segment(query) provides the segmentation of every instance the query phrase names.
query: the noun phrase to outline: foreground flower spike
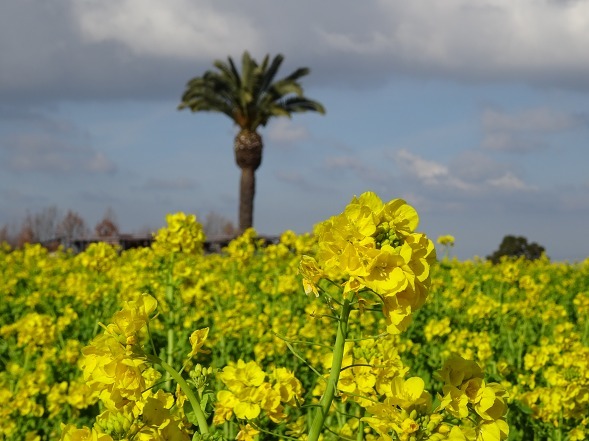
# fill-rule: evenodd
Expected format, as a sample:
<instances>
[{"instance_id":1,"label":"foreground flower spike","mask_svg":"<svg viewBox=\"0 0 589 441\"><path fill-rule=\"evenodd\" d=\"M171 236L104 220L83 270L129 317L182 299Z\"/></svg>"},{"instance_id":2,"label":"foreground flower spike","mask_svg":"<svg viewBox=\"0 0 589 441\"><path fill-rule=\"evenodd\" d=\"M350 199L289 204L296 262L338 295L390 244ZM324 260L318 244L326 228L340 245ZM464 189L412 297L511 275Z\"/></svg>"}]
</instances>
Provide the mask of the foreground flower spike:
<instances>
[{"instance_id":1,"label":"foreground flower spike","mask_svg":"<svg viewBox=\"0 0 589 441\"><path fill-rule=\"evenodd\" d=\"M395 199L385 203L373 192L367 192L358 197L354 197L342 213L327 220L315 227L318 244L317 259L305 256L301 264L301 272L306 293L318 295L317 283L321 276L342 283L344 294L351 291L364 300L364 291L368 290L380 298L387 320L387 331L395 335L406 329L410 322L410 314L425 303L430 284L430 266L436 259L434 244L423 234L415 232L419 219L416 210L401 199Z\"/></svg>"},{"instance_id":2,"label":"foreground flower spike","mask_svg":"<svg viewBox=\"0 0 589 441\"><path fill-rule=\"evenodd\" d=\"M425 303L430 284L430 266L436 258L434 245L425 235L415 232L419 221L417 212L402 199L395 199L385 203L373 192L367 192L358 197L354 197L342 213L316 225L317 250L316 259L304 256L301 261L299 270L303 278L303 284L306 294L314 293L318 297L321 279L329 279L342 287L341 292L334 294L325 292L328 303L340 305L331 366L327 383L312 421L308 441L318 441L335 396L341 372L350 315L353 309L366 306L370 303L380 303L386 320L386 331L391 334L397 334L405 330L410 322L412 312ZM406 387L412 391L406 393L407 397L416 395L420 385L411 383ZM411 431L416 424L409 424Z\"/></svg>"}]
</instances>

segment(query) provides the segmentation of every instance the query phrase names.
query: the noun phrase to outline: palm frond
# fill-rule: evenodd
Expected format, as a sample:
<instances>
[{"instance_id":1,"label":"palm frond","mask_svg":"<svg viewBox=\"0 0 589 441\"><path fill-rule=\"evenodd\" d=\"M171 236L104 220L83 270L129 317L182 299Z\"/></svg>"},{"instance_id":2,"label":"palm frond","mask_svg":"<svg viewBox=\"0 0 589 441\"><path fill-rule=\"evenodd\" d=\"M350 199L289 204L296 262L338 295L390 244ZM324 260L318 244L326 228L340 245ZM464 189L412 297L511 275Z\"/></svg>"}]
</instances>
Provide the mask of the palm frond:
<instances>
[{"instance_id":1,"label":"palm frond","mask_svg":"<svg viewBox=\"0 0 589 441\"><path fill-rule=\"evenodd\" d=\"M276 81L275 79L284 58L280 53L271 59L267 54L259 65L246 50L242 56L240 73L232 58L228 57L227 62L217 60L213 63L216 70L208 70L201 76L189 80L178 109L190 108L193 112L200 111L215 111L224 113L242 128L253 130L260 126L265 126L270 118L281 116L289 116L293 113L311 111L325 113L324 107L319 103L304 97L302 85L297 80L310 72L309 68L299 68L287 76Z\"/></svg>"}]
</instances>

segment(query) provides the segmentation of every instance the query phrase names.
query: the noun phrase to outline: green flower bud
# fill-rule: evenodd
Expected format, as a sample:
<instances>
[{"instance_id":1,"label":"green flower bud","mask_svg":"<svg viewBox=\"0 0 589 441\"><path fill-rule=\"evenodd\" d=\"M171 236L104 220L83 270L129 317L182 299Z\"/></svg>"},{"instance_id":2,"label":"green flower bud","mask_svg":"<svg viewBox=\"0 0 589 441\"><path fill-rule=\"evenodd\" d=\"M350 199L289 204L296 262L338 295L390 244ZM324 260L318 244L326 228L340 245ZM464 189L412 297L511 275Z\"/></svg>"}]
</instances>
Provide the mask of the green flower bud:
<instances>
[{"instance_id":1,"label":"green flower bud","mask_svg":"<svg viewBox=\"0 0 589 441\"><path fill-rule=\"evenodd\" d=\"M432 432L437 428L438 424L434 421L431 421L427 424L426 429L427 431L431 433Z\"/></svg>"},{"instance_id":2,"label":"green flower bud","mask_svg":"<svg viewBox=\"0 0 589 441\"><path fill-rule=\"evenodd\" d=\"M105 411L96 418L96 425L102 429L102 431L114 438L119 439L126 436L127 433L131 427L133 420L132 416L121 413L118 413L114 411Z\"/></svg>"}]
</instances>

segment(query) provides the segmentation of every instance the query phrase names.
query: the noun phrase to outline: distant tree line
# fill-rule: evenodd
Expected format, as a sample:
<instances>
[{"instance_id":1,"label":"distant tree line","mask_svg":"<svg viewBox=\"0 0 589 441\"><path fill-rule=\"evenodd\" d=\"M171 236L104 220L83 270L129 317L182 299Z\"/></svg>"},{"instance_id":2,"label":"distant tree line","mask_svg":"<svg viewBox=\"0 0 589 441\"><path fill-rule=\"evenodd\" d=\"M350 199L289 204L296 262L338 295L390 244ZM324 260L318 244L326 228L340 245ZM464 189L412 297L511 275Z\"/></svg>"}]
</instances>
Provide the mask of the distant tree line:
<instances>
[{"instance_id":1,"label":"distant tree line","mask_svg":"<svg viewBox=\"0 0 589 441\"><path fill-rule=\"evenodd\" d=\"M60 244L68 248L77 239L87 238L91 236L104 239L117 237L121 234L115 211L109 207L93 229L89 228L85 219L78 213L72 210L68 210L65 215L61 216L57 206L45 207L37 213L28 213L18 226L4 225L0 227L0 244L6 243L13 248L21 248L27 243L39 243L51 250L55 250ZM207 238L230 237L236 235L237 229L233 223L218 213L209 212L201 222ZM155 230L144 226L136 235L151 236Z\"/></svg>"},{"instance_id":2,"label":"distant tree line","mask_svg":"<svg viewBox=\"0 0 589 441\"><path fill-rule=\"evenodd\" d=\"M503 239L498 249L486 258L495 264L499 262L503 256L514 258L524 257L525 259L534 260L540 258L545 251L545 248L534 242L528 244L528 240L522 236L506 235Z\"/></svg>"},{"instance_id":3,"label":"distant tree line","mask_svg":"<svg viewBox=\"0 0 589 441\"><path fill-rule=\"evenodd\" d=\"M78 213L70 209L61 217L56 206L47 207L36 213L28 213L18 226L12 227L5 225L0 228L0 243L5 242L14 248L21 248L27 243L40 243L50 249L55 249L60 244L67 245L76 239L89 236L91 231L83 217ZM96 225L94 229L96 235L100 237L116 236L119 232L118 224L113 210L109 207L103 217Z\"/></svg>"}]
</instances>

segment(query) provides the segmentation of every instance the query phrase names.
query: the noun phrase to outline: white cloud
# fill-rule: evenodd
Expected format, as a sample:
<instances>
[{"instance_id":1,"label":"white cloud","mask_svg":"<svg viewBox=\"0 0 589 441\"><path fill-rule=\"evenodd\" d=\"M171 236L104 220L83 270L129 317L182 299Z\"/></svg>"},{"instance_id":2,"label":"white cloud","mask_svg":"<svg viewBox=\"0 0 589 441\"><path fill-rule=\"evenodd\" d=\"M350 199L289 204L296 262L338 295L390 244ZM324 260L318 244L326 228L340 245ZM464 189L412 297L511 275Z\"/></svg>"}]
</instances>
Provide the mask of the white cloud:
<instances>
[{"instance_id":1,"label":"white cloud","mask_svg":"<svg viewBox=\"0 0 589 441\"><path fill-rule=\"evenodd\" d=\"M309 138L309 133L306 127L292 123L290 119L285 118L281 118L274 121L272 121L268 127L267 139L273 142L278 143L291 144L300 141L305 140Z\"/></svg>"},{"instance_id":2,"label":"white cloud","mask_svg":"<svg viewBox=\"0 0 589 441\"><path fill-rule=\"evenodd\" d=\"M417 155L411 153L405 149L400 149L394 155L394 160L400 164L401 168L416 178L423 184L427 186L443 186L463 190L473 190L473 185L452 174L447 166L433 161L427 160Z\"/></svg>"},{"instance_id":3,"label":"white cloud","mask_svg":"<svg viewBox=\"0 0 589 441\"><path fill-rule=\"evenodd\" d=\"M512 191L524 191L535 190L536 188L526 184L519 178L512 173L508 172L498 178L490 179L487 181L490 186L498 189Z\"/></svg>"},{"instance_id":4,"label":"white cloud","mask_svg":"<svg viewBox=\"0 0 589 441\"><path fill-rule=\"evenodd\" d=\"M444 72L460 77L492 78L497 77L516 77L523 74L533 77L549 76L561 72L575 72L579 74L589 67L589 60L584 56L589 40L589 2L572 2L561 4L531 0L492 0L482 3L469 0L447 0L443 2L391 2L387 0L380 0L374 10L374 25L365 27L365 32L343 28L330 29L322 32L326 46L340 53L381 56L387 56L393 65L399 66L402 70Z\"/></svg>"},{"instance_id":5,"label":"white cloud","mask_svg":"<svg viewBox=\"0 0 589 441\"><path fill-rule=\"evenodd\" d=\"M447 167L433 161L429 161L411 153L404 149L398 151L396 156L398 160L408 167L410 172L427 184L436 184L441 179L447 178L449 174Z\"/></svg>"},{"instance_id":6,"label":"white cloud","mask_svg":"<svg viewBox=\"0 0 589 441\"><path fill-rule=\"evenodd\" d=\"M535 190L535 187L528 185L511 170L509 166L497 163L480 152L472 151L464 152L453 160L450 167L437 162L425 159L402 148L394 154L394 159L408 175L416 179L427 188L434 189L450 189L472 194L480 194L491 190L500 190L523 191Z\"/></svg>"},{"instance_id":7,"label":"white cloud","mask_svg":"<svg viewBox=\"0 0 589 441\"><path fill-rule=\"evenodd\" d=\"M90 42L114 41L122 43L138 55L189 58L201 55L216 57L230 52L234 49L237 34L241 46L247 48L257 46L258 35L247 16L226 11L216 10L215 2L205 1L195 2L188 0L170 0L163 2L156 0L90 0L84 1L70 0L82 35Z\"/></svg>"}]
</instances>

